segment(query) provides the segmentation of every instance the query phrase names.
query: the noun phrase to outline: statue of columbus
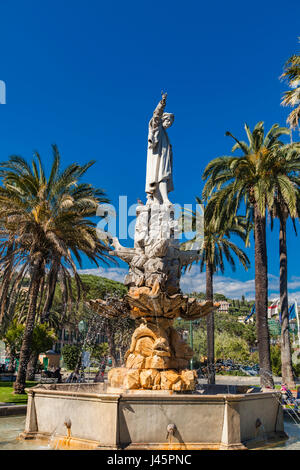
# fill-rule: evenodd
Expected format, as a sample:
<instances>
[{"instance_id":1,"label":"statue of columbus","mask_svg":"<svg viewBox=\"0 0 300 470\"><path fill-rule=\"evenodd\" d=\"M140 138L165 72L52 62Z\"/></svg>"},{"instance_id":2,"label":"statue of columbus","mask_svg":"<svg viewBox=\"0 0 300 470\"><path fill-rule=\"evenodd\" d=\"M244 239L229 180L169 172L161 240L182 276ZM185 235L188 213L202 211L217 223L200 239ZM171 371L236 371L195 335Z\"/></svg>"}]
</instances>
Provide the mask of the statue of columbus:
<instances>
[{"instance_id":1,"label":"statue of columbus","mask_svg":"<svg viewBox=\"0 0 300 470\"><path fill-rule=\"evenodd\" d=\"M162 93L162 98L157 106L149 123L147 160L146 181L146 186L145 190L148 198L148 202L153 201L159 204L164 204L169 205L171 204L168 198L168 193L173 190L173 160L172 149L166 129L170 127L174 121L174 115L170 113L165 113L164 111L166 104L167 93Z\"/></svg>"}]
</instances>

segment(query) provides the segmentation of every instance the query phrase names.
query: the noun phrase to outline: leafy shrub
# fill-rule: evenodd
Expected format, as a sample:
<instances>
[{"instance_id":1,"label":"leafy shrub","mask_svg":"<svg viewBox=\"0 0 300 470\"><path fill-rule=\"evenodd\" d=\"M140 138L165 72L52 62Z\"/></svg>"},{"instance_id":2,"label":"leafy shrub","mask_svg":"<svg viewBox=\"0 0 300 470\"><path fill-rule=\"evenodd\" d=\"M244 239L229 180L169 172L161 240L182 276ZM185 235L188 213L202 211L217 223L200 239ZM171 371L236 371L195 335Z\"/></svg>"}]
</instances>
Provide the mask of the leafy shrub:
<instances>
[{"instance_id":1,"label":"leafy shrub","mask_svg":"<svg viewBox=\"0 0 300 470\"><path fill-rule=\"evenodd\" d=\"M217 334L215 338L215 354L217 359L230 359L236 362L244 362L249 360L250 355L249 348L247 342L243 338L236 336L230 336L227 332L223 332L223 334Z\"/></svg>"},{"instance_id":2,"label":"leafy shrub","mask_svg":"<svg viewBox=\"0 0 300 470\"><path fill-rule=\"evenodd\" d=\"M221 375L240 376L247 376L248 378L248 374L240 370L222 370L217 373Z\"/></svg>"}]
</instances>

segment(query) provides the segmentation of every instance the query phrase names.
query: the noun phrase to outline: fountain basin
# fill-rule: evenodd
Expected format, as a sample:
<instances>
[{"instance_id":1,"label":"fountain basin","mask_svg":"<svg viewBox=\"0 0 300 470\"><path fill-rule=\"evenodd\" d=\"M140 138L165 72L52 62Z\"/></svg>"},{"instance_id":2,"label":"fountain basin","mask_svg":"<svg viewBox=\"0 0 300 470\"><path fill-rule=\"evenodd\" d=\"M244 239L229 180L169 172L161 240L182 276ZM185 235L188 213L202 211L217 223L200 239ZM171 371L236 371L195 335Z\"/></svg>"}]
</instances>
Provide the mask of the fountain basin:
<instances>
[{"instance_id":1,"label":"fountain basin","mask_svg":"<svg viewBox=\"0 0 300 470\"><path fill-rule=\"evenodd\" d=\"M209 394L209 388L204 392L178 393L170 391L155 391L137 390L125 391L108 387L104 384L62 384L40 385L27 390L29 399L26 420L25 430L20 436L25 439L38 439L51 440L52 446L56 448L85 449L216 449L245 449L254 445L278 442L288 437L284 432L283 411L280 402L280 393L272 391L253 393L219 393L216 385L213 389L213 394ZM176 427L171 443L167 437L167 428L172 422ZM259 421L263 427L263 437L261 437L257 425ZM67 418L71 423L70 430L66 431L65 422Z\"/></svg>"}]
</instances>

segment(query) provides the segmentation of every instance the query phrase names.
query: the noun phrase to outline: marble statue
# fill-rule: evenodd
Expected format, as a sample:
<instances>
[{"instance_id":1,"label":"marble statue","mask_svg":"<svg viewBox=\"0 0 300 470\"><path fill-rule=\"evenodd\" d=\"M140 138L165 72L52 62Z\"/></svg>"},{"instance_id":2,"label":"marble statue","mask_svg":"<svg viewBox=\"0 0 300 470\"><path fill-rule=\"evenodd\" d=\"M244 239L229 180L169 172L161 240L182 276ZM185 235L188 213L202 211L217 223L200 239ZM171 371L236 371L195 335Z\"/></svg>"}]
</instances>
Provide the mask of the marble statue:
<instances>
[{"instance_id":1,"label":"marble statue","mask_svg":"<svg viewBox=\"0 0 300 470\"><path fill-rule=\"evenodd\" d=\"M168 193L173 190L173 160L172 149L166 129L170 127L174 120L174 114L164 112L167 96L166 92L157 106L149 123L147 160L146 179L146 186L145 190L148 198L148 202L153 200L159 204L171 204L168 198Z\"/></svg>"}]
</instances>

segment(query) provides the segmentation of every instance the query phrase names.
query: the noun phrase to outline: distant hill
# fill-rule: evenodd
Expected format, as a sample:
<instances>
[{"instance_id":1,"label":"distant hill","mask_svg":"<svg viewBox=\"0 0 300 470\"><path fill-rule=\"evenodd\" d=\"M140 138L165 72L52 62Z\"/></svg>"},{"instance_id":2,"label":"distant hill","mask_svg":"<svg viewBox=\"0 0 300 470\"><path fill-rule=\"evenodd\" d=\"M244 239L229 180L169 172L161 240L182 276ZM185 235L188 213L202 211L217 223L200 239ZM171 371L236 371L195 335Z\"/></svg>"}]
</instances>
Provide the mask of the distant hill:
<instances>
[{"instance_id":1,"label":"distant hill","mask_svg":"<svg viewBox=\"0 0 300 470\"><path fill-rule=\"evenodd\" d=\"M108 295L116 294L118 297L122 297L126 294L128 290L123 283L118 282L107 278L93 275L83 275L79 275L84 285L86 292L86 299L95 299L99 298L104 299Z\"/></svg>"}]
</instances>

